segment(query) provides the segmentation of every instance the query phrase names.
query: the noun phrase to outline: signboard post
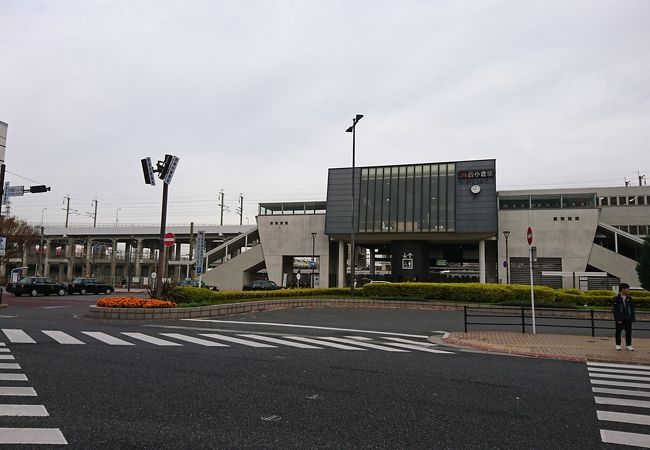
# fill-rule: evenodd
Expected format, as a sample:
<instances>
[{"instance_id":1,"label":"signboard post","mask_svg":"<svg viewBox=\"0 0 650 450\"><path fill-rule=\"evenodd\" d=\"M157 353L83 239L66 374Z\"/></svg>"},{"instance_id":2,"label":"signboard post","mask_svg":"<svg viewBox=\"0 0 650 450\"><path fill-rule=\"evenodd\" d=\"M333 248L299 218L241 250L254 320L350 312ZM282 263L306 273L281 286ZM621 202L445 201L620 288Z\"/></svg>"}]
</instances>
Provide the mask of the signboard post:
<instances>
[{"instance_id":1,"label":"signboard post","mask_svg":"<svg viewBox=\"0 0 650 450\"><path fill-rule=\"evenodd\" d=\"M201 284L201 280L203 271L203 260L205 252L205 230L197 231L196 245L195 268L195 274L199 276L199 284Z\"/></svg>"},{"instance_id":2,"label":"signboard post","mask_svg":"<svg viewBox=\"0 0 650 450\"><path fill-rule=\"evenodd\" d=\"M531 227L528 227L527 232L527 240L529 247L529 260L530 276L531 298L531 308L532 320L533 334L536 334L535 307L534 292L533 264L534 256L536 252L536 248L532 246L533 238L533 232Z\"/></svg>"}]
</instances>

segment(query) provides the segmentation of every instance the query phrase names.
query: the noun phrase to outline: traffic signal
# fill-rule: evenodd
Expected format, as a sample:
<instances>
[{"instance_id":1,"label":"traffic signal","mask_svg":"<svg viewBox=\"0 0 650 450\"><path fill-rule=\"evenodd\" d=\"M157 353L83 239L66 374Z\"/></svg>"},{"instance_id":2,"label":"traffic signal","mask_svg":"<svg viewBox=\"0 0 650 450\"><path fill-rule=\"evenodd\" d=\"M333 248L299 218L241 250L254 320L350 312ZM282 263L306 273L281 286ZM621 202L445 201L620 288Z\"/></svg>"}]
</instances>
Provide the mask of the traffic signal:
<instances>
[{"instance_id":1,"label":"traffic signal","mask_svg":"<svg viewBox=\"0 0 650 450\"><path fill-rule=\"evenodd\" d=\"M145 158L141 160L142 167L145 181L145 183L150 185L155 186L155 180L153 168L151 164L151 160L150 156Z\"/></svg>"},{"instance_id":2,"label":"traffic signal","mask_svg":"<svg viewBox=\"0 0 650 450\"><path fill-rule=\"evenodd\" d=\"M41 193L46 192L51 190L51 187L50 187L43 185L37 185L35 186L30 186L29 190L31 194L32 193Z\"/></svg>"},{"instance_id":3,"label":"traffic signal","mask_svg":"<svg viewBox=\"0 0 650 450\"><path fill-rule=\"evenodd\" d=\"M179 159L178 157L172 155L166 154L164 161L161 165L159 162L159 178L162 179L165 184L170 184L173 175L176 169Z\"/></svg>"}]
</instances>

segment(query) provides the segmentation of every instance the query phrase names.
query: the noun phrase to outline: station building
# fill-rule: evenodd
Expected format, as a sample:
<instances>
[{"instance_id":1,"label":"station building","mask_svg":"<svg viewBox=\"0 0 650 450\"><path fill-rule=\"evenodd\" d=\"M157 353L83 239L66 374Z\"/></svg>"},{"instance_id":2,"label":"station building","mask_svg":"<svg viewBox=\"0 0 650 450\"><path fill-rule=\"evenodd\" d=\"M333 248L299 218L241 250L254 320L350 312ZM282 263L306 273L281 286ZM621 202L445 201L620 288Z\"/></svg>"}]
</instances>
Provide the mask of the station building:
<instances>
[{"instance_id":1,"label":"station building","mask_svg":"<svg viewBox=\"0 0 650 450\"><path fill-rule=\"evenodd\" d=\"M359 167L332 168L328 171L326 200L315 202L283 202L258 204L257 226L176 226L177 243L168 256L167 279L183 278L193 273L192 243L197 230L206 230L206 272L201 279L224 290L239 288L256 278L266 278L286 286L343 287L350 285L353 264L357 284L369 280L402 281L471 281L490 283L529 284L530 276L528 229L532 230L532 245L537 251L532 273L535 284L585 289L608 288L624 281L635 287L640 285L635 268L650 225L650 186L636 186L496 191L496 159ZM52 244L44 247L50 266L42 269L58 280L96 273L96 242L103 242L108 251L102 251L100 277L112 282L128 275L134 284L149 285L160 248L158 227L105 229L101 231L79 228L48 228L44 231L51 243L74 237L73 245L65 244L62 254L52 256ZM37 255L27 250L23 258L9 263L37 268Z\"/></svg>"}]
</instances>

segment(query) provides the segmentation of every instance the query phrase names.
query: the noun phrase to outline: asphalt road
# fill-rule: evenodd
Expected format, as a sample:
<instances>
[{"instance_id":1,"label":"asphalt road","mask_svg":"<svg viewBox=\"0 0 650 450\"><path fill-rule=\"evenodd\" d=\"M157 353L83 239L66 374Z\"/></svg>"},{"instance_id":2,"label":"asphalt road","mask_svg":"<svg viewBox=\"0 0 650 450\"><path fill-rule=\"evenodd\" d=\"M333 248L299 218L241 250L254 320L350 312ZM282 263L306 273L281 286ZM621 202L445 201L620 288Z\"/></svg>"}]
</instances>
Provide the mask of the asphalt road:
<instances>
[{"instance_id":1,"label":"asphalt road","mask_svg":"<svg viewBox=\"0 0 650 450\"><path fill-rule=\"evenodd\" d=\"M581 363L522 358L470 352L438 346L426 346L426 337L441 331L462 329L462 314L426 311L306 308L227 317L213 320L149 322L93 321L83 316L84 311L98 296L25 298L0 311L0 340L5 342L20 369L0 370L0 374L25 373L27 381L0 381L0 387L33 387L36 397L2 396L1 403L42 405L49 415L37 417L1 416L0 427L59 429L69 448L87 449L312 448L433 448L437 449L494 448L614 448L601 443L599 423L586 365ZM323 337L346 339L380 348L348 344L357 351L323 346ZM132 345L112 345L87 333L104 333ZM261 348L224 340L224 336L270 346ZM178 345L164 347L141 339L155 337ZM300 348L272 342L270 338L319 348ZM183 340L190 338L228 345L216 347ZM67 336L83 343L63 344ZM44 446L16 445L11 448L40 448ZM408 340L414 348L397 347ZM18 343L26 336L34 342Z\"/></svg>"}]
</instances>

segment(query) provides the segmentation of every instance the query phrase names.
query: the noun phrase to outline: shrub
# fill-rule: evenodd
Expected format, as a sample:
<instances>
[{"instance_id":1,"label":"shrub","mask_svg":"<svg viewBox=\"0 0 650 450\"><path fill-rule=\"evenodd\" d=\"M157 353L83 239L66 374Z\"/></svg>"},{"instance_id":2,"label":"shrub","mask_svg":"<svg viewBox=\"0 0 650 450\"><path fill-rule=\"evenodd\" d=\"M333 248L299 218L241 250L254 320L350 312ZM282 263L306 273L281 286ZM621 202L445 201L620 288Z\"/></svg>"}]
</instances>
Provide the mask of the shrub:
<instances>
[{"instance_id":1,"label":"shrub","mask_svg":"<svg viewBox=\"0 0 650 450\"><path fill-rule=\"evenodd\" d=\"M174 308L177 306L174 302L156 299L147 299L131 297L107 297L97 301L96 305L100 307L125 308Z\"/></svg>"}]
</instances>

